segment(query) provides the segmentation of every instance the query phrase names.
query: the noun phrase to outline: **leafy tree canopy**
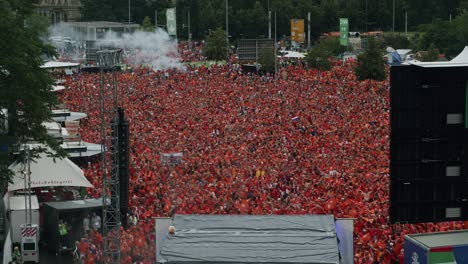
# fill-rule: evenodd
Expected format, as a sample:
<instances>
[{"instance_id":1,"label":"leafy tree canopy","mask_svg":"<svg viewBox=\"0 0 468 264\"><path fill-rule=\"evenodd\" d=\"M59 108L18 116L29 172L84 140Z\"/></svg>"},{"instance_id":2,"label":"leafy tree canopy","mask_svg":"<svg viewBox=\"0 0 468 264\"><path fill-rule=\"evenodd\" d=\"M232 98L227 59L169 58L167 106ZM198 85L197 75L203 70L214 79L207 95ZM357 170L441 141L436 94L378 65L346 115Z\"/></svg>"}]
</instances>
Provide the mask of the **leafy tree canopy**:
<instances>
[{"instance_id":1,"label":"leafy tree canopy","mask_svg":"<svg viewBox=\"0 0 468 264\"><path fill-rule=\"evenodd\" d=\"M277 37L290 36L290 19L307 19L307 14L311 12L311 30L312 38L318 37L321 33L331 31L339 31L338 21L339 17L347 17L350 22L350 31L374 31L378 30L389 31L393 28L393 2L395 2L395 30L400 32L405 30L405 11L408 15L408 26L410 31L416 30L419 25L433 23L439 19L448 20L450 15L455 18L468 8L467 0L402 0L398 1L388 0L375 1L349 0L250 0L230 0L229 5L229 34L232 40L240 38L267 37L268 33L269 15L267 11L271 10L272 35L274 31L274 12L276 12L277 28ZM195 39L204 39L210 31L220 27L225 28L225 1L217 0L159 0L155 1L141 0L131 0L131 21L141 24L147 15L154 22L155 10L158 14L158 25L165 24L165 9L173 6L174 2L177 9L177 23L179 36L187 36L188 13L191 12L190 21L192 34ZM106 20L128 22L128 0L81 0L83 10L84 20ZM307 21L305 27L307 33Z\"/></svg>"},{"instance_id":2,"label":"leafy tree canopy","mask_svg":"<svg viewBox=\"0 0 468 264\"><path fill-rule=\"evenodd\" d=\"M53 55L53 49L42 41L41 37L47 30L47 22L33 12L33 1L9 0L2 0L0 4L0 48L0 109L5 109L0 112L0 193L4 190L6 183L10 180L11 172L8 167L12 161L12 151L20 145L27 142L44 143L54 150L61 156L65 155L64 151L60 149L58 142L48 135L42 123L51 117L50 107L57 103L55 95L51 90L52 80L46 70L40 68L43 62L40 56L44 54Z\"/></svg>"},{"instance_id":3,"label":"leafy tree canopy","mask_svg":"<svg viewBox=\"0 0 468 264\"><path fill-rule=\"evenodd\" d=\"M216 30L211 32L207 40L206 46L204 50L206 57L211 60L225 60L227 57L227 53L228 49L227 48L226 35L224 30L220 28Z\"/></svg>"},{"instance_id":4,"label":"leafy tree canopy","mask_svg":"<svg viewBox=\"0 0 468 264\"><path fill-rule=\"evenodd\" d=\"M384 61L382 55L381 49L379 45L378 41L369 37L367 46L363 54L359 54L357 62L358 64L355 69L355 73L358 79L362 80L371 79L380 81L385 80L386 76Z\"/></svg>"}]
</instances>

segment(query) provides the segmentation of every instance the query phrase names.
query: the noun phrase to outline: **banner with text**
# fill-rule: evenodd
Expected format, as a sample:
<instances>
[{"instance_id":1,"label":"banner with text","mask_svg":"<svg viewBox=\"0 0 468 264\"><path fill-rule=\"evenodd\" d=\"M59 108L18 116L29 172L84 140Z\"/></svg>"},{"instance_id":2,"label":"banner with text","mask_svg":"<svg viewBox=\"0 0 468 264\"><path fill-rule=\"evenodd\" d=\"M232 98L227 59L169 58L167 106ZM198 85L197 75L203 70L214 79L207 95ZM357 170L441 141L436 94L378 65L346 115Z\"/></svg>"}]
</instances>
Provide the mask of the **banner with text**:
<instances>
[{"instance_id":1,"label":"banner with text","mask_svg":"<svg viewBox=\"0 0 468 264\"><path fill-rule=\"evenodd\" d=\"M291 19L291 41L294 41L298 43L304 43L305 39L304 26L304 19Z\"/></svg>"},{"instance_id":2,"label":"banner with text","mask_svg":"<svg viewBox=\"0 0 468 264\"><path fill-rule=\"evenodd\" d=\"M344 46L348 46L348 35L349 29L348 18L340 18L340 45Z\"/></svg>"},{"instance_id":3,"label":"banner with text","mask_svg":"<svg viewBox=\"0 0 468 264\"><path fill-rule=\"evenodd\" d=\"M177 35L176 16L176 9L174 8L168 8L166 11L167 26L167 30L168 34L172 36L176 36Z\"/></svg>"}]
</instances>

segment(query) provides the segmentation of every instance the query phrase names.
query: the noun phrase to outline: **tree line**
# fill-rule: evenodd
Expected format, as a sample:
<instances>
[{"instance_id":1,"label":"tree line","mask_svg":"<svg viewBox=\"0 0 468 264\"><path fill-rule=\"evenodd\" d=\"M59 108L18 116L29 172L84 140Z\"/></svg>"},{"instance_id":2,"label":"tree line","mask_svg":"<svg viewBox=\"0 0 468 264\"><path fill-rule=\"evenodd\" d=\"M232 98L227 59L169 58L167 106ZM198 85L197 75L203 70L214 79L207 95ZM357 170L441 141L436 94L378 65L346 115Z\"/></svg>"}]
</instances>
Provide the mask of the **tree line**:
<instances>
[{"instance_id":1,"label":"tree line","mask_svg":"<svg viewBox=\"0 0 468 264\"><path fill-rule=\"evenodd\" d=\"M276 12L277 30L277 37L288 36L290 32L290 18L307 19L307 14L311 12L311 37L318 37L322 32L338 31L338 18L347 17L350 22L350 31L393 31L393 23L395 31L404 31L406 22L410 31L418 31L421 24L432 24L445 20L453 19L460 15L468 6L468 0L383 0L379 1L359 0L269 0L232 0L228 1L229 29L230 39L264 37L268 37L269 9L271 12L272 34L274 34L274 16ZM178 39L188 38L189 12L191 33L194 39L204 39L211 31L220 27L225 29L226 0L130 0L131 22L142 24L145 17L149 17L154 25L155 13L157 13L157 25L165 25L165 9L172 7L177 7ZM128 0L82 0L82 10L83 20L104 20L128 22Z\"/></svg>"}]
</instances>

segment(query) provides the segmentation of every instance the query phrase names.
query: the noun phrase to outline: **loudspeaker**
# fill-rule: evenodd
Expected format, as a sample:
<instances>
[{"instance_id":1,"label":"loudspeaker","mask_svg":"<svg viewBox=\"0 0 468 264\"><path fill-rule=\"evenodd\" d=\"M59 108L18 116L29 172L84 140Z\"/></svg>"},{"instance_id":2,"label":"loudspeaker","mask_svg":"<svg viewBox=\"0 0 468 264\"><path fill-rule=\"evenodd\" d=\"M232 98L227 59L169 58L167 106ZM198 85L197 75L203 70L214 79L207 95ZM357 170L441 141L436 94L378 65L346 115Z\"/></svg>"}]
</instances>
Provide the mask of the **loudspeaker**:
<instances>
[{"instance_id":1,"label":"loudspeaker","mask_svg":"<svg viewBox=\"0 0 468 264\"><path fill-rule=\"evenodd\" d=\"M390 222L406 222L411 223L462 220L468 220L468 137L467 120L468 105L466 100L468 87L468 67L427 67L411 65L391 66L391 93L390 100L391 110L390 115L391 129L390 152Z\"/></svg>"},{"instance_id":2,"label":"loudspeaker","mask_svg":"<svg viewBox=\"0 0 468 264\"><path fill-rule=\"evenodd\" d=\"M120 208L124 227L126 227L126 215L128 211L129 184L129 124L125 117L123 108L118 108L118 146L119 171L120 203Z\"/></svg>"},{"instance_id":3,"label":"loudspeaker","mask_svg":"<svg viewBox=\"0 0 468 264\"><path fill-rule=\"evenodd\" d=\"M128 122L124 121L119 124L119 171L120 193L120 206L121 210L125 209L126 211L128 208L129 182L129 129Z\"/></svg>"}]
</instances>

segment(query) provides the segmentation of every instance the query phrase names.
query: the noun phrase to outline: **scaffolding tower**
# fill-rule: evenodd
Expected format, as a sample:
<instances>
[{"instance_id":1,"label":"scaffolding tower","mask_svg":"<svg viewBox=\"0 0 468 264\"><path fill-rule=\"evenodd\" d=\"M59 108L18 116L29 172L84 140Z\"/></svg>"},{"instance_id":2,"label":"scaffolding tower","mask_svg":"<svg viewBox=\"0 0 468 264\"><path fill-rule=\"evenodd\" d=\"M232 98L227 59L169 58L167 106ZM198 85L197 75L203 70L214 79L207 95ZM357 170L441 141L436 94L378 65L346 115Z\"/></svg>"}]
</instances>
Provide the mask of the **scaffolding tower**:
<instances>
[{"instance_id":1,"label":"scaffolding tower","mask_svg":"<svg viewBox=\"0 0 468 264\"><path fill-rule=\"evenodd\" d=\"M117 126L119 117L117 113L118 105L117 86L118 88L117 71L117 67L120 63L121 55L121 50L101 50L97 52L97 60L100 71L100 108L101 122L100 131L101 135L102 165L102 175L103 223L102 227L104 243L103 254L103 259L104 263L120 263L120 229L121 225L120 206L119 166L118 142L119 138Z\"/></svg>"}]
</instances>

